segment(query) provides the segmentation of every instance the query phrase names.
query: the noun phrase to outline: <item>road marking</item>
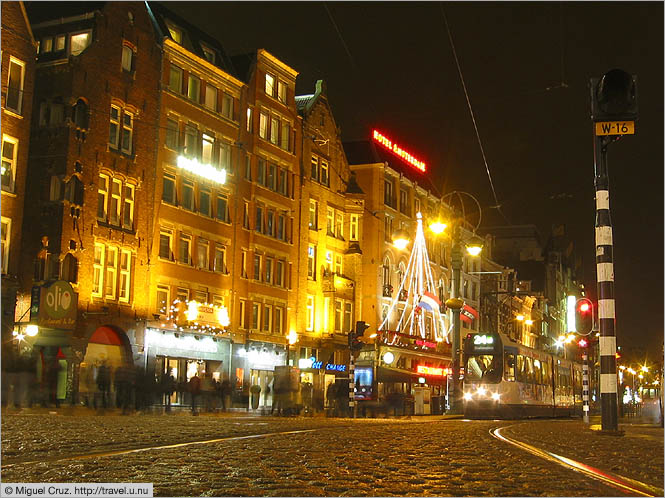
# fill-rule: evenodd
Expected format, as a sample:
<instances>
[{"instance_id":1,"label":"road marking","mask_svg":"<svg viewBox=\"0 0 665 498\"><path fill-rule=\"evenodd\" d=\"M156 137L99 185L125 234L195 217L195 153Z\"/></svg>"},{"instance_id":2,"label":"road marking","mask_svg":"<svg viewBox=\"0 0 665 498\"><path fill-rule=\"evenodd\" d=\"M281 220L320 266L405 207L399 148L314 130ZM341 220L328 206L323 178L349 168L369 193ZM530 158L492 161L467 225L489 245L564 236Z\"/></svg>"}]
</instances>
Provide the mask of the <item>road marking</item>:
<instances>
[{"instance_id":1,"label":"road marking","mask_svg":"<svg viewBox=\"0 0 665 498\"><path fill-rule=\"evenodd\" d=\"M50 459L42 459L34 461L25 461L2 465L1 469L22 465L44 463L49 463L66 460L81 460L85 459L107 457L155 450L159 450L183 447L185 446L209 444L228 441L257 438L261 438L280 435L297 434L318 431L323 429L308 429L304 430L298 430L240 436L235 436L198 441L194 441L158 446L145 447L126 450L119 450L86 454L80 455L55 457Z\"/></svg>"},{"instance_id":2,"label":"road marking","mask_svg":"<svg viewBox=\"0 0 665 498\"><path fill-rule=\"evenodd\" d=\"M489 431L492 436L502 441L513 445L541 458L558 464L586 475L623 491L634 493L644 496L650 497L663 496L663 490L654 486L622 476L610 473L545 450L540 449L523 442L509 438L501 434L501 431L512 426L506 426L499 428L494 428Z\"/></svg>"}]
</instances>

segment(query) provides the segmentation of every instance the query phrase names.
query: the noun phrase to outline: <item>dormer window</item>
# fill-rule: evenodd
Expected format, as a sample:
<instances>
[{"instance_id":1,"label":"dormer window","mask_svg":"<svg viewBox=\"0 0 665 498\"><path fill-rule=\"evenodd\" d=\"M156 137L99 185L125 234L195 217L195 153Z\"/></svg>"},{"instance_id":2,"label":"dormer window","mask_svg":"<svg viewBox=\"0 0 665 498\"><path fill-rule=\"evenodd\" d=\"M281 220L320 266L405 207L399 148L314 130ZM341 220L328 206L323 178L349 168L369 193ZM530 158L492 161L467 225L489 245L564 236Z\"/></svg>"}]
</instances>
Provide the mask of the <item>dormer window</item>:
<instances>
[{"instance_id":1,"label":"dormer window","mask_svg":"<svg viewBox=\"0 0 665 498\"><path fill-rule=\"evenodd\" d=\"M71 55L78 55L84 51L90 44L91 32L87 30L87 32L78 33L70 35L70 51Z\"/></svg>"},{"instance_id":2,"label":"dormer window","mask_svg":"<svg viewBox=\"0 0 665 498\"><path fill-rule=\"evenodd\" d=\"M204 56L205 59L209 62L213 64L215 63L215 53L213 50L202 44L201 46Z\"/></svg>"},{"instance_id":3,"label":"dormer window","mask_svg":"<svg viewBox=\"0 0 665 498\"><path fill-rule=\"evenodd\" d=\"M181 29L171 24L168 24L168 28L171 38L177 43L182 44L182 38L183 38Z\"/></svg>"}]
</instances>

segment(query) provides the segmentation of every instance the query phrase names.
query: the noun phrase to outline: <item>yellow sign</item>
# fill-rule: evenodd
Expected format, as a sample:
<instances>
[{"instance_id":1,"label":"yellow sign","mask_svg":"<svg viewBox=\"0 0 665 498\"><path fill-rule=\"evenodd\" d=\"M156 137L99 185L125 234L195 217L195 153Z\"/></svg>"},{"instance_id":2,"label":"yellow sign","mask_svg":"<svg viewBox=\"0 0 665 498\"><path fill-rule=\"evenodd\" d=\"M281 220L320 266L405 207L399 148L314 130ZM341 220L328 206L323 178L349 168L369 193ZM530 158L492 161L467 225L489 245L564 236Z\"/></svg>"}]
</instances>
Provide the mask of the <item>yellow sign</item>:
<instances>
[{"instance_id":1,"label":"yellow sign","mask_svg":"<svg viewBox=\"0 0 665 498\"><path fill-rule=\"evenodd\" d=\"M595 132L596 136L617 135L622 135L635 134L635 125L634 121L613 121L609 122L595 122Z\"/></svg>"}]
</instances>

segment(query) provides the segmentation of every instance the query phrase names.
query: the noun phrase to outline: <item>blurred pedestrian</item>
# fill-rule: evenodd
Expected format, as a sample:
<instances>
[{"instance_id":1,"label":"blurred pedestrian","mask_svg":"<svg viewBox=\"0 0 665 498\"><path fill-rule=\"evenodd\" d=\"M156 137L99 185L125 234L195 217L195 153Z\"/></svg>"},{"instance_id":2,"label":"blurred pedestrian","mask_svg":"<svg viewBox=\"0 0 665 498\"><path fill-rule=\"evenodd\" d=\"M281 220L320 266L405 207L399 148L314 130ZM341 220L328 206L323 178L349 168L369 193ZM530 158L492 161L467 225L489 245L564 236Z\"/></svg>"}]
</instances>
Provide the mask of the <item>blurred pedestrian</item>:
<instances>
[{"instance_id":1,"label":"blurred pedestrian","mask_svg":"<svg viewBox=\"0 0 665 498\"><path fill-rule=\"evenodd\" d=\"M225 411L230 407L231 390L232 391L230 382L228 378L224 378L221 384L220 389L222 404L222 410Z\"/></svg>"},{"instance_id":2,"label":"blurred pedestrian","mask_svg":"<svg viewBox=\"0 0 665 498\"><path fill-rule=\"evenodd\" d=\"M188 385L191 398L192 415L198 415L196 408L197 403L199 399L201 391L201 380L198 375L196 372L193 377L189 381Z\"/></svg>"},{"instance_id":3,"label":"blurred pedestrian","mask_svg":"<svg viewBox=\"0 0 665 498\"><path fill-rule=\"evenodd\" d=\"M48 388L49 404L54 404L56 408L59 408L60 402L57 391L58 385L58 378L61 367L60 368L60 363L58 358L55 357L47 363L47 382Z\"/></svg>"},{"instance_id":4,"label":"blurred pedestrian","mask_svg":"<svg viewBox=\"0 0 665 498\"><path fill-rule=\"evenodd\" d=\"M203 377L201 384L202 397L203 397L204 410L207 412L212 412L215 392L215 385L210 372L206 372Z\"/></svg>"},{"instance_id":5,"label":"blurred pedestrian","mask_svg":"<svg viewBox=\"0 0 665 498\"><path fill-rule=\"evenodd\" d=\"M122 414L125 415L129 413L129 409L131 398L131 375L130 368L125 365L119 365L115 372L115 381L114 385L116 394L116 406L122 410Z\"/></svg>"},{"instance_id":6,"label":"blurred pedestrian","mask_svg":"<svg viewBox=\"0 0 665 498\"><path fill-rule=\"evenodd\" d=\"M169 368L167 373L163 375L160 384L160 390L163 397L163 401L165 408L165 413L170 413L171 409L171 399L175 389L175 380L172 374L172 368Z\"/></svg>"},{"instance_id":7,"label":"blurred pedestrian","mask_svg":"<svg viewBox=\"0 0 665 498\"><path fill-rule=\"evenodd\" d=\"M96 381L100 399L101 408L105 409L108 408L110 385L110 370L107 364L106 360L103 360L97 370L97 376Z\"/></svg>"}]
</instances>

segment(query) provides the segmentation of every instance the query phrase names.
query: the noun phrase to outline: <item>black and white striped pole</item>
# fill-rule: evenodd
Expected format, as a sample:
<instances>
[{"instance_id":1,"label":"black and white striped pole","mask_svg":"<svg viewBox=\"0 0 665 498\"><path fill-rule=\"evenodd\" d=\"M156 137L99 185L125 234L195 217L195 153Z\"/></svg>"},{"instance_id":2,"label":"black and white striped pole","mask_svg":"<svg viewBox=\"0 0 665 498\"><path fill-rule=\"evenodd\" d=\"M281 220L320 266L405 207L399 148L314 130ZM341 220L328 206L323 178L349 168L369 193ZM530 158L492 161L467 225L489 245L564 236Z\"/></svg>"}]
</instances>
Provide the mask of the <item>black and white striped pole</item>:
<instances>
[{"instance_id":1,"label":"black and white striped pole","mask_svg":"<svg viewBox=\"0 0 665 498\"><path fill-rule=\"evenodd\" d=\"M588 355L587 344L585 340L584 346L582 351L583 367L582 387L583 409L583 419L584 423L589 423L589 374Z\"/></svg>"},{"instance_id":2,"label":"black and white striped pole","mask_svg":"<svg viewBox=\"0 0 665 498\"><path fill-rule=\"evenodd\" d=\"M599 79L591 78L591 108L594 125L594 149L596 206L595 237L598 301L600 372L601 415L602 431L608 433L618 433L618 407L616 353L613 242L609 200L609 184L607 160L607 147L625 134L635 134L635 122L637 112L636 77L618 69L613 69Z\"/></svg>"},{"instance_id":3,"label":"black and white striped pole","mask_svg":"<svg viewBox=\"0 0 665 498\"><path fill-rule=\"evenodd\" d=\"M355 419L355 377L354 370L355 372L354 358L354 354L353 349L350 354L349 371L349 412L351 417Z\"/></svg>"}]
</instances>

